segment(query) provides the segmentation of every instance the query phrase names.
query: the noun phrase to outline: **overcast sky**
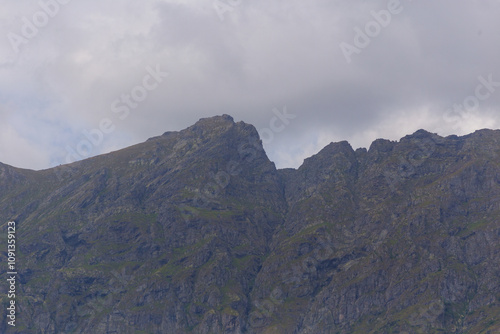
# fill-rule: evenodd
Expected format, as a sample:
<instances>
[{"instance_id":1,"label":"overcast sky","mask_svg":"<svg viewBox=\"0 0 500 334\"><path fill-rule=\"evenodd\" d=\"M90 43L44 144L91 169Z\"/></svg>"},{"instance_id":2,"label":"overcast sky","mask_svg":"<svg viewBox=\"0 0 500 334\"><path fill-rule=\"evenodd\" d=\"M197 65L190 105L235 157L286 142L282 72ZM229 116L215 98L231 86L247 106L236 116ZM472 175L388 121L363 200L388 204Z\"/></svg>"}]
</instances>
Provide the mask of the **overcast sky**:
<instances>
[{"instance_id":1,"label":"overcast sky","mask_svg":"<svg viewBox=\"0 0 500 334\"><path fill-rule=\"evenodd\" d=\"M376 137L396 140L421 128L443 135L466 134L479 128L500 128L500 0L397 1L331 0L112 0L75 0L3 1L0 9L0 162L24 168L42 169L125 147L172 130L180 130L205 117L224 114L254 125L264 135L267 154L280 167L298 167L303 160L333 141L348 140L354 148L368 147ZM85 137L84 131L93 134L93 143ZM105 131L101 138L95 130Z\"/></svg>"}]
</instances>

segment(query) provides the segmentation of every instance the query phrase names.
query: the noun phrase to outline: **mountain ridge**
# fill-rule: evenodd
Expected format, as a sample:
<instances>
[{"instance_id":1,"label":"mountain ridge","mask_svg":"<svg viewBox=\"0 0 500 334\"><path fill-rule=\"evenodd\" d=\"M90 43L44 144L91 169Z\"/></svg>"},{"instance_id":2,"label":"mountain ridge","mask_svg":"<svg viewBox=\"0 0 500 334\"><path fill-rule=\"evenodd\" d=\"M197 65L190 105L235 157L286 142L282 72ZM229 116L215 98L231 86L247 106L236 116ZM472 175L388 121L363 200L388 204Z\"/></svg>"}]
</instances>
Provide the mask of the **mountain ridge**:
<instances>
[{"instance_id":1,"label":"mountain ridge","mask_svg":"<svg viewBox=\"0 0 500 334\"><path fill-rule=\"evenodd\" d=\"M65 167L84 161L126 150L129 148L166 137L171 136L177 136L190 131L195 131L198 129L214 130L216 124L241 124L252 127L257 131L254 126L243 121L235 122L233 117L224 113L223 115L201 118L194 124L182 130L176 131L169 131L165 132L161 135L148 138L146 141L113 151L92 157L61 165L38 170L27 168L22 168L0 162L0 167L4 166L21 171L32 171L36 172L41 171L51 170L62 166ZM427 138L433 138L438 140L455 138L459 139L461 138L465 139L484 136L488 137L493 133L499 133L500 129L493 129L483 128L467 134L459 136L454 134L443 137L435 133L430 132L424 129L418 129L412 134L406 135L398 140L391 140L383 138L378 138L372 141L368 148L362 147L356 148L356 150L365 151L369 151L373 146L376 147L381 143L388 143L386 144L398 143L402 140L420 139ZM333 144L347 143L352 148L351 144L346 140L342 140L337 142L331 142L311 156L304 159L306 160L318 154L323 150ZM290 167L284 167L278 169L299 169L302 165L296 168Z\"/></svg>"},{"instance_id":2,"label":"mountain ridge","mask_svg":"<svg viewBox=\"0 0 500 334\"><path fill-rule=\"evenodd\" d=\"M277 169L267 156L255 128L226 115L203 119L184 130L166 133L130 147L107 154L42 171L23 170L0 164L0 221L16 220L18 232L18 324L15 333L132 333L136 332L159 333L354 333L363 332L440 333L495 332L500 330L500 225L500 130L481 130L466 136L439 137L422 129L397 141L376 139L368 149L353 149L347 141L329 144L296 169ZM7 331L6 318L0 320L0 331ZM2 306L8 299L0 295Z\"/></svg>"}]
</instances>

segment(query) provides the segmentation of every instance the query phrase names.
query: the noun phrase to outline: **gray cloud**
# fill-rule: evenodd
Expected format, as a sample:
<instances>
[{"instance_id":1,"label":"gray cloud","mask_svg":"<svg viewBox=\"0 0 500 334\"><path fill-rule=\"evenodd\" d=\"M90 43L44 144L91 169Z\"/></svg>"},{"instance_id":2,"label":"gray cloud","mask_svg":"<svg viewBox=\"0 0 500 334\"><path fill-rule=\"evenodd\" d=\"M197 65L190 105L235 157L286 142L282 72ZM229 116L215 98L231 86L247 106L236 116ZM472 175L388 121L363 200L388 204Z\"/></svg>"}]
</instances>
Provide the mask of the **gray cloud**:
<instances>
[{"instance_id":1,"label":"gray cloud","mask_svg":"<svg viewBox=\"0 0 500 334\"><path fill-rule=\"evenodd\" d=\"M0 161L22 167L38 169L64 163L67 155L66 145L75 148L85 137L82 132L98 128L103 119L112 120L115 129L103 137L102 144L92 146L91 156L126 146L170 130L181 130L203 117L226 113L254 125L260 130L270 127L274 108L297 115L283 130L274 133L273 140L265 144L271 159L280 167L298 166L305 157L315 153L331 141L348 139L354 147L367 146L376 138L397 139L420 128L437 132L442 135L467 133L483 127L499 128L500 86L474 108L459 112L452 108L474 94L481 77L500 82L498 34L500 2L495 0L427 2L400 0L400 13L392 15L389 23L370 39L369 45L354 53L349 64L340 47L342 41L355 46L356 27L362 30L375 19L371 11L386 10L391 1L261 0L219 1L228 5L221 20L211 0L182 1L176 0L133 2L91 1L79 2L74 0L60 5L57 12L35 36L19 46L20 52L16 54L9 40L9 32L21 36L25 16L29 21L42 10L39 3L10 2L2 6L0 32L0 108ZM121 120L112 108L113 102L142 85L148 68L158 66L170 74ZM46 4L57 0L41 0Z\"/></svg>"}]
</instances>

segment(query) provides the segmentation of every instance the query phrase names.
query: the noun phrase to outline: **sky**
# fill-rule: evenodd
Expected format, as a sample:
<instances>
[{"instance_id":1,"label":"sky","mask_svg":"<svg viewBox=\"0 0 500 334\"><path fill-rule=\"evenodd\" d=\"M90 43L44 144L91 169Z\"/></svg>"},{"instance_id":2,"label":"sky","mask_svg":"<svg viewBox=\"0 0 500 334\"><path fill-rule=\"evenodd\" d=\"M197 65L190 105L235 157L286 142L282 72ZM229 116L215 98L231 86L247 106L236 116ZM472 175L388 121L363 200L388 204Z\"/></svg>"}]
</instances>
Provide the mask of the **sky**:
<instances>
[{"instance_id":1,"label":"sky","mask_svg":"<svg viewBox=\"0 0 500 334\"><path fill-rule=\"evenodd\" d=\"M440 1L354 0L141 0L41 0L37 1L3 1L0 10L0 162L18 167L40 170L120 149L166 132L184 129L202 118L225 114L254 125L262 136L266 152L279 168L300 166L304 160L331 142L348 140L354 148L367 147L377 138L397 140L422 128L443 136L452 134L463 135L479 129L500 127L500 0L444 0Z\"/></svg>"}]
</instances>

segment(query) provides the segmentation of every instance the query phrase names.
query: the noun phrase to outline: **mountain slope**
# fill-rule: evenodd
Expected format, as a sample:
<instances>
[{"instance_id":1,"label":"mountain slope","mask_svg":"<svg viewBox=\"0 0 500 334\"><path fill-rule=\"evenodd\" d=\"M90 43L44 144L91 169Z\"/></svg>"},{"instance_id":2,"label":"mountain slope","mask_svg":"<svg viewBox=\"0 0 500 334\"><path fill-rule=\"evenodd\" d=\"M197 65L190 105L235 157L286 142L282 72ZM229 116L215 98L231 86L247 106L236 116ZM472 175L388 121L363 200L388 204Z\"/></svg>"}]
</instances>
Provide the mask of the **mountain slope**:
<instances>
[{"instance_id":1,"label":"mountain slope","mask_svg":"<svg viewBox=\"0 0 500 334\"><path fill-rule=\"evenodd\" d=\"M36 172L0 165L0 221L17 221L18 268L18 325L8 332L27 333L377 333L499 332L500 328L500 204L500 131L482 130L463 137L441 137L421 130L396 142L376 140L369 149L353 150L347 142L333 143L295 169L277 170L266 156L255 128L225 115L201 120L181 132L171 132L126 149L69 165ZM5 332L8 326L5 317L0 322L0 332ZM6 293L1 295L3 306L7 303Z\"/></svg>"}]
</instances>

